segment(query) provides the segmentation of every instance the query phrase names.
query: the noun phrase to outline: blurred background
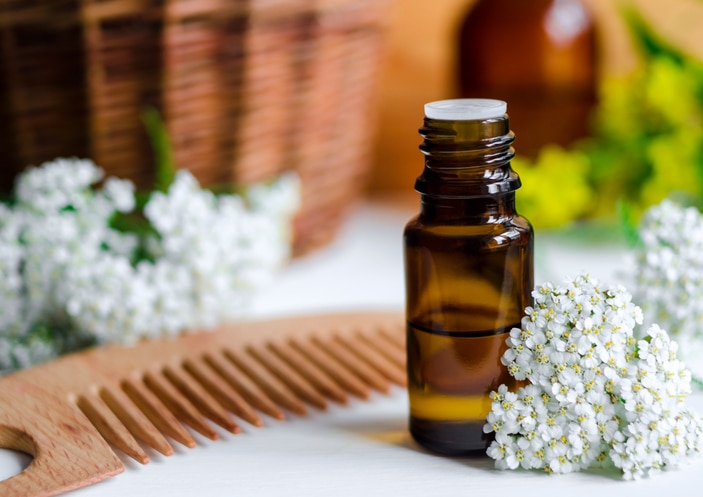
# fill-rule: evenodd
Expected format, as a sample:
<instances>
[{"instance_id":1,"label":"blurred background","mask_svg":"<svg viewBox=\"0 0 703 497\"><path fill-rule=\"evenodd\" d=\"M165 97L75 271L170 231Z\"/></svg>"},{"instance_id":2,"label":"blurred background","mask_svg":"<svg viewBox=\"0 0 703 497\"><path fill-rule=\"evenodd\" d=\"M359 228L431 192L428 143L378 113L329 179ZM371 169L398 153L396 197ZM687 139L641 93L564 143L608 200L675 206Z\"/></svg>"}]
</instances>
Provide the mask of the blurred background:
<instances>
[{"instance_id":1,"label":"blurred background","mask_svg":"<svg viewBox=\"0 0 703 497\"><path fill-rule=\"evenodd\" d=\"M329 242L349 207L367 195L394 197L413 196L413 183L423 164L417 149L424 102L467 95L506 99L517 139L515 167L524 179L519 198L521 211L540 229L560 228L577 221L612 219L624 208L633 216L667 196L678 195L695 204L703 193L703 3L699 0L229 0L4 0L0 5L0 187L7 193L18 170L61 156L89 157L113 175L130 178L147 190L152 184L156 162L171 156L176 166L190 168L204 185L218 186L269 179L291 168L299 173L303 186L303 206L296 223L296 249L300 254Z\"/></svg>"},{"instance_id":2,"label":"blurred background","mask_svg":"<svg viewBox=\"0 0 703 497\"><path fill-rule=\"evenodd\" d=\"M610 220L624 204L634 215L667 196L686 197L686 202L699 204L703 163L701 127L703 96L700 62L703 58L703 2L696 0L541 0L519 1L500 0L423 2L418 0L396 1L393 21L389 26L387 56L381 73L379 131L370 184L373 191L410 191L419 166L417 129L424 101L461 96L488 96L507 100L518 158L512 165L523 177L523 188L518 194L519 209L539 228L558 228L580 219Z\"/></svg>"}]
</instances>

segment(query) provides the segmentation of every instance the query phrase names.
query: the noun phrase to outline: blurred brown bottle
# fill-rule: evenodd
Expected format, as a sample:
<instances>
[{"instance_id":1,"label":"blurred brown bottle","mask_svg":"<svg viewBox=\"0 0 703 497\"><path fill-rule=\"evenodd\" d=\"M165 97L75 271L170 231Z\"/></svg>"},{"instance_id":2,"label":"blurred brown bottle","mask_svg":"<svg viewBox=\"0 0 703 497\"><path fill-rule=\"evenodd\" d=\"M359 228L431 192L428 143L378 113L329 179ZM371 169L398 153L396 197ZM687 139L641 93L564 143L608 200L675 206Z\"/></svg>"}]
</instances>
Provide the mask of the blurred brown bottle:
<instances>
[{"instance_id":1,"label":"blurred brown bottle","mask_svg":"<svg viewBox=\"0 0 703 497\"><path fill-rule=\"evenodd\" d=\"M596 73L597 69L596 36L594 22L581 0L478 0L466 14L460 26L458 53L458 79L460 96L502 99L509 103L511 122L515 123L514 130L519 140L521 156L535 157L542 146L550 142L565 146L588 134L589 114L596 101Z\"/></svg>"}]
</instances>

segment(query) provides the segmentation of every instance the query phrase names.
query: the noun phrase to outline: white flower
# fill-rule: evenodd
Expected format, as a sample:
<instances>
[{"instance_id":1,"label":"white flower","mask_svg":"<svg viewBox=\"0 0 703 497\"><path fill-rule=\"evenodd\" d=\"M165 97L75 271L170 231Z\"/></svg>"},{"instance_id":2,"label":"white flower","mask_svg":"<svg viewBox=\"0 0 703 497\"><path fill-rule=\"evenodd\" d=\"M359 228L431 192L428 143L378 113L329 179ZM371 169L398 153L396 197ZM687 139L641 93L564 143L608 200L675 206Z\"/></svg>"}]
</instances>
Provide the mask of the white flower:
<instances>
[{"instance_id":1,"label":"white flower","mask_svg":"<svg viewBox=\"0 0 703 497\"><path fill-rule=\"evenodd\" d=\"M133 183L129 181L111 177L106 180L101 192L111 203L115 211L122 212L131 212L135 207L135 188Z\"/></svg>"},{"instance_id":2,"label":"white flower","mask_svg":"<svg viewBox=\"0 0 703 497\"><path fill-rule=\"evenodd\" d=\"M92 186L103 178L103 172L90 161L60 159L26 171L18 179L14 206L0 205L0 295L4 304L0 310L0 372L27 366L61 352L92 342L133 342L140 339L179 333L187 329L206 328L243 315L252 292L268 282L290 255L291 220L299 201L299 181L289 174L272 183L252 186L252 199L233 195L218 196L201 188L189 172L179 171L168 192L152 194L143 211L151 230L142 235L114 230L110 221L119 213L129 214L135 207L134 186L131 182L107 177L101 189Z\"/></svg>"},{"instance_id":3,"label":"white flower","mask_svg":"<svg viewBox=\"0 0 703 497\"><path fill-rule=\"evenodd\" d=\"M632 272L634 298L641 303L646 324L658 323L680 342L687 345L678 352L696 378L703 379L703 293L703 215L693 207L685 208L665 199L661 204L651 207L643 216L639 230L642 245L633 251L634 265Z\"/></svg>"},{"instance_id":4,"label":"white flower","mask_svg":"<svg viewBox=\"0 0 703 497\"><path fill-rule=\"evenodd\" d=\"M685 410L683 401L690 390L690 376L676 356L677 346L659 326L650 326L640 341L636 339L636 328L642 321L641 313L623 287L603 288L594 279L582 274L562 287L546 284L533 291L536 306L526 308L521 329L511 329L502 361L511 373L516 365L529 384L512 393L503 384L491 395L492 405L484 431L500 434L487 451L499 468L542 469L551 473L562 473L584 469L608 460L622 471L625 479L637 479L678 465L684 457L700 452L703 445L703 425L699 417ZM559 333L550 323L560 322Z\"/></svg>"},{"instance_id":5,"label":"white flower","mask_svg":"<svg viewBox=\"0 0 703 497\"><path fill-rule=\"evenodd\" d=\"M86 190L103 178L103 171L96 167L90 160L64 159L57 160L45 163L38 167L29 169L24 172L18 177L15 192L17 201L26 208L38 213L49 213L58 211L66 208L81 209L85 207L87 199Z\"/></svg>"}]
</instances>

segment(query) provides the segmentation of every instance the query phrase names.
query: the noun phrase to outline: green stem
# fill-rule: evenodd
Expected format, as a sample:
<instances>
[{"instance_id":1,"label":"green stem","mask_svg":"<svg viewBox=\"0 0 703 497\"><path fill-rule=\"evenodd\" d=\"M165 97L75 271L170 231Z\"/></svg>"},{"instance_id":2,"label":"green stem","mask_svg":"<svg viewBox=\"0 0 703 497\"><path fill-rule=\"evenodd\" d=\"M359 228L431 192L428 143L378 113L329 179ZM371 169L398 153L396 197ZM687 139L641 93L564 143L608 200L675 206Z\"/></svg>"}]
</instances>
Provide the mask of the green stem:
<instances>
[{"instance_id":1,"label":"green stem","mask_svg":"<svg viewBox=\"0 0 703 497\"><path fill-rule=\"evenodd\" d=\"M691 380L692 384L698 389L703 390L703 380L700 379L695 377L692 377Z\"/></svg>"},{"instance_id":2,"label":"green stem","mask_svg":"<svg viewBox=\"0 0 703 497\"><path fill-rule=\"evenodd\" d=\"M152 146L156 170L155 171L155 189L159 191L167 191L175 177L176 169L172 146L167 129L157 109L151 107L147 107L142 114L142 120L144 124Z\"/></svg>"}]
</instances>

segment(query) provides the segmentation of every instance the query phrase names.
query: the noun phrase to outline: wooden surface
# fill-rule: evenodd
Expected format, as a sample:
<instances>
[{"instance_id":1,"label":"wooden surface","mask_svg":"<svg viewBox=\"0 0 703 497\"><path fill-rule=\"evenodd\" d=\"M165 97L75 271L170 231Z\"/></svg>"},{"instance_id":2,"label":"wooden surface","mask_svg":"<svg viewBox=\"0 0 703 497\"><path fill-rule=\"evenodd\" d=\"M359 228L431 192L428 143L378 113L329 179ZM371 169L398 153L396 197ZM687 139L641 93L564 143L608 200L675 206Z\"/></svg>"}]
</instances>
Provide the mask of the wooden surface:
<instances>
[{"instance_id":1,"label":"wooden surface","mask_svg":"<svg viewBox=\"0 0 703 497\"><path fill-rule=\"evenodd\" d=\"M256 428L264 424L259 411L275 419L284 419L291 414L305 416L309 405L324 411L330 402L343 405L352 397L367 400L373 391L389 392L392 384L405 384L404 341L401 315L394 313L349 313L248 322L208 332L190 334L174 339L147 341L132 347L108 346L70 356L0 379L0 446L28 453L35 459L24 472L0 483L2 497L34 497L55 495L114 476L125 469L113 448L143 464L150 461L144 446L167 456L175 453L169 439L191 448L197 444L190 431L213 441L220 437L212 423L231 433L241 432L240 419Z\"/></svg>"}]
</instances>

